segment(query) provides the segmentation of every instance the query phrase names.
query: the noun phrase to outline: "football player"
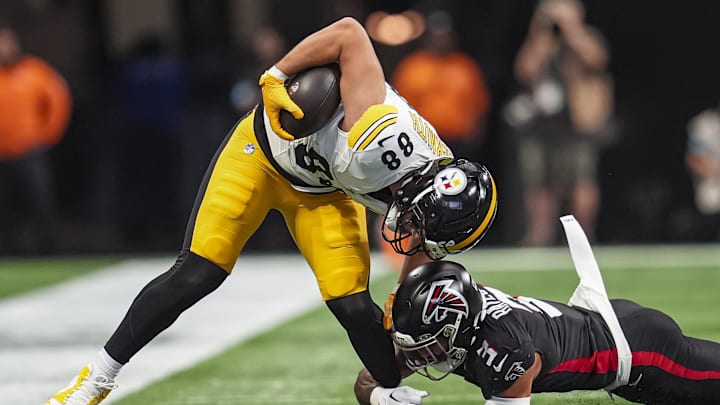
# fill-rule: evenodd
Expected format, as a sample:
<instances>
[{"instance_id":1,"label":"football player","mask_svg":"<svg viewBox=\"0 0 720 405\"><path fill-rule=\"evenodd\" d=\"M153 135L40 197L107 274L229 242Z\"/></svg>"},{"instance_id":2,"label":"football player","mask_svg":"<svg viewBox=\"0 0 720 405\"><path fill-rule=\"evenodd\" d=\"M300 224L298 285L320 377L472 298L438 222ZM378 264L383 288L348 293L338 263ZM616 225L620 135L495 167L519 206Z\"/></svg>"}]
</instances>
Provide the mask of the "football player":
<instances>
[{"instance_id":1,"label":"football player","mask_svg":"<svg viewBox=\"0 0 720 405\"><path fill-rule=\"evenodd\" d=\"M530 405L531 393L605 389L630 401L649 404L720 404L720 344L685 336L679 327L668 315L623 299L609 300L625 337L615 338L609 323L600 313L577 306L519 296L513 297L499 290L475 283L462 265L447 260L425 264L412 271L397 290L393 312L395 329L393 335L399 358L408 374L415 372L437 381L453 372L481 388L487 405ZM360 404L367 404L372 393L380 389L367 370L361 370L354 389ZM631 355L626 381L619 382L620 366L618 341L626 339Z\"/></svg>"},{"instance_id":2,"label":"football player","mask_svg":"<svg viewBox=\"0 0 720 405\"><path fill-rule=\"evenodd\" d=\"M306 37L261 77L262 103L236 124L220 147L203 181L188 226L183 248L173 268L148 283L136 297L123 320L95 358L66 387L48 400L48 405L86 405L100 403L115 386L114 380L123 365L185 310L221 285L232 269L245 244L260 225L271 208L281 212L298 247L315 274L322 297L347 334L357 354L382 389L375 391L374 404L417 404L422 394L409 387L399 387L400 371L393 359L394 347L381 310L372 300L368 290L370 261L365 208L386 216L389 242L407 257L399 279L417 265L470 249L485 235L493 220L497 205L497 191L489 171L482 165L455 158L433 127L385 82L381 66L364 28L354 19L344 18ZM341 71L340 87L342 104L332 121L316 133L297 140L280 126L279 114L284 108L300 119L303 113L291 100L283 83L288 77L307 68L337 62Z\"/></svg>"}]
</instances>

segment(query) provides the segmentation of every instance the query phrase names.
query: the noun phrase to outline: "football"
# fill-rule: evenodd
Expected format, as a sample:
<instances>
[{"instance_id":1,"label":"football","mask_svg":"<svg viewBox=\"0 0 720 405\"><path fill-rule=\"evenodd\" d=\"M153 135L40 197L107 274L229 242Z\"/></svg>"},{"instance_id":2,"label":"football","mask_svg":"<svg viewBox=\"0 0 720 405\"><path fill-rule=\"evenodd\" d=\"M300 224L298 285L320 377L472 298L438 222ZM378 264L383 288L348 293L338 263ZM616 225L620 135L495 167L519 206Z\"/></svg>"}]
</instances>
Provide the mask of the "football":
<instances>
[{"instance_id":1,"label":"football","mask_svg":"<svg viewBox=\"0 0 720 405\"><path fill-rule=\"evenodd\" d=\"M340 103L340 71L337 62L331 64L315 67L299 72L286 81L286 86L290 98L304 111L304 117L299 120L294 119L290 113L284 110L280 111L280 122L282 127L297 139L305 137L316 132L328 123L337 110Z\"/></svg>"}]
</instances>

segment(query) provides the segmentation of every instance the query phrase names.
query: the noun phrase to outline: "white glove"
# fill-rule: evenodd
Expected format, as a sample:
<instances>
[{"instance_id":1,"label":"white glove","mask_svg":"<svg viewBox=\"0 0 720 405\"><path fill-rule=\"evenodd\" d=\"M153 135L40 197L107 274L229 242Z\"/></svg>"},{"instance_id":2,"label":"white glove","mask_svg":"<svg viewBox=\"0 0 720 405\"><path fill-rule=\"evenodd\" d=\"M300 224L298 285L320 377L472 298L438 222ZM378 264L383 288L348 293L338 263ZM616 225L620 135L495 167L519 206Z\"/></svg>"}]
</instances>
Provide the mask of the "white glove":
<instances>
[{"instance_id":1,"label":"white glove","mask_svg":"<svg viewBox=\"0 0 720 405\"><path fill-rule=\"evenodd\" d=\"M370 400L370 405L422 405L422 398L426 397L430 394L428 392L415 389L409 386L401 386L394 388L375 387L371 393Z\"/></svg>"}]
</instances>

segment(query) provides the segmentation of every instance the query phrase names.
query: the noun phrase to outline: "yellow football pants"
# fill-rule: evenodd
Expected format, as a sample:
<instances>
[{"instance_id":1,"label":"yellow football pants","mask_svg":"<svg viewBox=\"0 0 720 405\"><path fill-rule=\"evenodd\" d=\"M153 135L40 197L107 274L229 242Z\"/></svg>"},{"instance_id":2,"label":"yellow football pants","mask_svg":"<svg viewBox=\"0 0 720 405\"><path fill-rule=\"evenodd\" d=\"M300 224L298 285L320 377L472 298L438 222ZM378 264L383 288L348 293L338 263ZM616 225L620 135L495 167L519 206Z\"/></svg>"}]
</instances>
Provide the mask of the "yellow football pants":
<instances>
[{"instance_id":1,"label":"yellow football pants","mask_svg":"<svg viewBox=\"0 0 720 405\"><path fill-rule=\"evenodd\" d=\"M367 290L370 261L365 208L340 192L324 194L311 194L295 190L288 181L275 170L262 152L254 135L253 124L254 112L239 123L215 159L209 178L204 182L200 200L191 219L189 239L190 251L211 261L230 273L245 244L262 223L270 209L276 209L281 213L296 244L314 272L323 300L329 300Z\"/></svg>"}]
</instances>

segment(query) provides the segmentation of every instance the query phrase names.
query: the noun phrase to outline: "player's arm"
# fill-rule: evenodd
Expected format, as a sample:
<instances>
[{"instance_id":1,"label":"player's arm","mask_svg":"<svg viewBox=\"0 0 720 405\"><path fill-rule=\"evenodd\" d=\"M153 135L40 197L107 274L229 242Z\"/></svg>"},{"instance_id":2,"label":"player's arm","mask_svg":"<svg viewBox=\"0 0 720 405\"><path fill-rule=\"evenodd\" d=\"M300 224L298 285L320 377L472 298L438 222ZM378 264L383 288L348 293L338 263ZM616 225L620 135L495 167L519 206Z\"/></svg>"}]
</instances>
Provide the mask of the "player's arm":
<instances>
[{"instance_id":1,"label":"player's arm","mask_svg":"<svg viewBox=\"0 0 720 405\"><path fill-rule=\"evenodd\" d=\"M375 380L367 369L363 368L359 373L354 386L355 397L360 405L376 405L380 404L387 405L403 404L407 403L414 404L421 404L423 398L429 395L426 391L417 390L408 386L401 386L394 388L384 388ZM396 351L396 359L401 371L401 377L404 378L412 374L411 370L405 366L405 362L402 354Z\"/></svg>"},{"instance_id":2,"label":"player's arm","mask_svg":"<svg viewBox=\"0 0 720 405\"><path fill-rule=\"evenodd\" d=\"M538 14L532 18L528 35L522 45L516 57L514 68L515 75L517 80L524 85L531 86L537 81L546 57L551 52L553 39L548 29L546 29L547 21Z\"/></svg>"},{"instance_id":3,"label":"player's arm","mask_svg":"<svg viewBox=\"0 0 720 405\"><path fill-rule=\"evenodd\" d=\"M542 365L541 356L537 353L534 354L535 359L533 365L507 389L498 395L492 397L484 403L488 405L530 405L530 401L533 382L540 372Z\"/></svg>"},{"instance_id":4,"label":"player's arm","mask_svg":"<svg viewBox=\"0 0 720 405\"><path fill-rule=\"evenodd\" d=\"M340 89L345 118L341 129L348 131L370 105L382 103L386 96L385 80L381 65L366 31L358 21L347 16L306 37L285 55L275 66L278 69L288 76L308 68L338 61L341 70Z\"/></svg>"},{"instance_id":5,"label":"player's arm","mask_svg":"<svg viewBox=\"0 0 720 405\"><path fill-rule=\"evenodd\" d=\"M354 390L356 398L359 404L365 405L370 404L370 399L372 392L375 388L379 387L379 384L373 378L369 371L365 368L363 368L358 375L354 386Z\"/></svg>"},{"instance_id":6,"label":"player's arm","mask_svg":"<svg viewBox=\"0 0 720 405\"><path fill-rule=\"evenodd\" d=\"M564 36L568 45L587 68L602 71L606 69L608 61L608 53L601 34L596 30L587 26L578 24L576 25L569 25Z\"/></svg>"}]
</instances>

